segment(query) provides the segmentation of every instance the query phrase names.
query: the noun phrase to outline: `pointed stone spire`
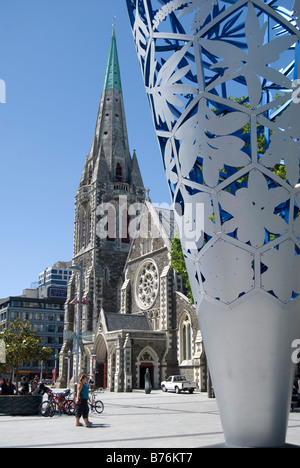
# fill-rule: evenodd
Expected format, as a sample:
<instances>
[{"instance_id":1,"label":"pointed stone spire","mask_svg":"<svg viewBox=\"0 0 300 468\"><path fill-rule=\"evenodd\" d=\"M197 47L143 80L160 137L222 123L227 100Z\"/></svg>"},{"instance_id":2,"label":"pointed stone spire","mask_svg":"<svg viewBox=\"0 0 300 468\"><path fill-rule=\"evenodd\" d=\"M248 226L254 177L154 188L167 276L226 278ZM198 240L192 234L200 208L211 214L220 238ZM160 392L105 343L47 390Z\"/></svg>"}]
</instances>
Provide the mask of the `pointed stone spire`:
<instances>
[{"instance_id":1,"label":"pointed stone spire","mask_svg":"<svg viewBox=\"0 0 300 468\"><path fill-rule=\"evenodd\" d=\"M107 166L105 157L103 151L102 152L101 148L96 161L95 168L93 174L92 182L96 182L97 180L103 184L111 182L110 181L110 175Z\"/></svg>"},{"instance_id":2,"label":"pointed stone spire","mask_svg":"<svg viewBox=\"0 0 300 468\"><path fill-rule=\"evenodd\" d=\"M118 55L116 39L115 31L115 27L113 27L113 32L112 36L108 62L106 72L103 89L103 91L110 89L114 89L122 92L121 78L120 71Z\"/></svg>"},{"instance_id":3,"label":"pointed stone spire","mask_svg":"<svg viewBox=\"0 0 300 468\"><path fill-rule=\"evenodd\" d=\"M136 150L135 149L133 155L132 159L131 176L131 183L137 187L139 188L143 188L144 187L142 178L138 162L136 152Z\"/></svg>"},{"instance_id":4,"label":"pointed stone spire","mask_svg":"<svg viewBox=\"0 0 300 468\"><path fill-rule=\"evenodd\" d=\"M127 129L122 90L120 70L115 31L115 27L113 29L107 65L102 94L97 119L93 143L89 155L93 157L94 161L99 160L99 155L105 158L107 168L110 174L110 181L114 183L119 176L115 177L118 170L118 174L122 173L122 182L130 184L131 166L131 158L129 148Z\"/></svg>"}]
</instances>

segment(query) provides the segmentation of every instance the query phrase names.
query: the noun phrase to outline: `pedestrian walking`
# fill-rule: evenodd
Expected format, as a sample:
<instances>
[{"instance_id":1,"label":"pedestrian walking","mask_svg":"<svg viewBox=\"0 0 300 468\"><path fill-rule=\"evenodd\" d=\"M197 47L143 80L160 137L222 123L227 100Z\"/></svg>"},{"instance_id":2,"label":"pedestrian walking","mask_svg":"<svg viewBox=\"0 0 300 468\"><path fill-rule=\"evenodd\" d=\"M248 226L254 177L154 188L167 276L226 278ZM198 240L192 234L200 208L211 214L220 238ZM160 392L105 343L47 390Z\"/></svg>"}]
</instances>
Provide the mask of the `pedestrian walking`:
<instances>
[{"instance_id":1,"label":"pedestrian walking","mask_svg":"<svg viewBox=\"0 0 300 468\"><path fill-rule=\"evenodd\" d=\"M92 425L88 418L89 410L88 401L89 395L88 376L84 373L80 378L78 383L77 392L75 403L77 404L76 417L76 427L83 426L83 425L80 421L81 416L84 421L86 427L91 427Z\"/></svg>"},{"instance_id":2,"label":"pedestrian walking","mask_svg":"<svg viewBox=\"0 0 300 468\"><path fill-rule=\"evenodd\" d=\"M26 377L22 377L21 380L21 389L19 393L21 395L28 395L29 393L29 385L27 380Z\"/></svg>"}]
</instances>

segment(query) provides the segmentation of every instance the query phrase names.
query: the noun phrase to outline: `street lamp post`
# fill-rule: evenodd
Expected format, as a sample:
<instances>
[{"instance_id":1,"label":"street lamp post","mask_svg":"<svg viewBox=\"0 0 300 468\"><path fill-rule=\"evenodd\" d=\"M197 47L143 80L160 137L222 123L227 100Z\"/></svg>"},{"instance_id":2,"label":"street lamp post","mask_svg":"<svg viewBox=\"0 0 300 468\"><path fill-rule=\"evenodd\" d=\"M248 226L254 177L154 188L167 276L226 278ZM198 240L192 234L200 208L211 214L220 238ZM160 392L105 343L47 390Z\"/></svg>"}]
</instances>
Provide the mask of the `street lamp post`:
<instances>
[{"instance_id":1,"label":"street lamp post","mask_svg":"<svg viewBox=\"0 0 300 468\"><path fill-rule=\"evenodd\" d=\"M56 353L55 352L54 359L54 368L52 372L53 378L54 383L56 383L58 372L58 370L59 366L57 362L58 358L58 354Z\"/></svg>"},{"instance_id":2,"label":"street lamp post","mask_svg":"<svg viewBox=\"0 0 300 468\"><path fill-rule=\"evenodd\" d=\"M43 379L43 362L41 359L40 364L40 381L44 380Z\"/></svg>"},{"instance_id":3,"label":"street lamp post","mask_svg":"<svg viewBox=\"0 0 300 468\"><path fill-rule=\"evenodd\" d=\"M70 380L70 362L71 356L72 354L70 350L68 352L68 357L66 358L68 362L67 363L67 388L69 388Z\"/></svg>"}]
</instances>

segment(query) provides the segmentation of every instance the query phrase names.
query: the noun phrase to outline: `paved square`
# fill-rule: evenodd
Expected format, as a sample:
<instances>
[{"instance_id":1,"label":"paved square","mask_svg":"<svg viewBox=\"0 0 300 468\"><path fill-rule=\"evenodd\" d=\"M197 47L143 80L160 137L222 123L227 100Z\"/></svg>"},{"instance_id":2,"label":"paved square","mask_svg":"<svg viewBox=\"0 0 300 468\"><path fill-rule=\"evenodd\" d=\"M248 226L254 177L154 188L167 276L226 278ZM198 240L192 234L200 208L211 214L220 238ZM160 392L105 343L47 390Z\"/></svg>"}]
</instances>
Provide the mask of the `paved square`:
<instances>
[{"instance_id":1,"label":"paved square","mask_svg":"<svg viewBox=\"0 0 300 468\"><path fill-rule=\"evenodd\" d=\"M39 416L33 417L21 417L0 415L0 423L1 431L0 448L149 448L153 449L158 448L183 449L205 447L224 444L224 439L217 407L216 400L207 399L207 394L195 393L193 395L185 394L164 393L157 389L147 396L143 391L135 391L131 393L114 393L104 392L98 395L106 407L101 415L90 413L90 418L93 423L93 428L75 427L75 417L55 415L52 419ZM290 413L289 426L287 436L287 443L296 445L300 445L300 411L296 410Z\"/></svg>"}]
</instances>

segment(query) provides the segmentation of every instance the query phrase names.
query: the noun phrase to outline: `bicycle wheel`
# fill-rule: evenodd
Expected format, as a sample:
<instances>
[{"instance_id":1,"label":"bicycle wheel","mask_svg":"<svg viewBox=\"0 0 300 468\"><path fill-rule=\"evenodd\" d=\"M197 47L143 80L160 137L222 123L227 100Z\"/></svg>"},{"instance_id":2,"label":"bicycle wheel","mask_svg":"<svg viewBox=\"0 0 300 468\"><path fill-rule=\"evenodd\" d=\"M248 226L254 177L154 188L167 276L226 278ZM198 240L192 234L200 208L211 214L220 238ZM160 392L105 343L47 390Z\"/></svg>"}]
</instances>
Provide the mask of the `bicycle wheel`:
<instances>
[{"instance_id":1,"label":"bicycle wheel","mask_svg":"<svg viewBox=\"0 0 300 468\"><path fill-rule=\"evenodd\" d=\"M104 405L102 401L98 400L96 400L94 405L95 409L98 414L101 414L104 410Z\"/></svg>"},{"instance_id":2,"label":"bicycle wheel","mask_svg":"<svg viewBox=\"0 0 300 468\"><path fill-rule=\"evenodd\" d=\"M77 409L77 405L72 400L68 400L67 402L66 400L65 406L67 414L71 416L75 415L76 409Z\"/></svg>"},{"instance_id":3,"label":"bicycle wheel","mask_svg":"<svg viewBox=\"0 0 300 468\"><path fill-rule=\"evenodd\" d=\"M46 401L45 401L41 404L40 409L40 414L45 417L53 417L55 413L55 406L52 402Z\"/></svg>"}]
</instances>

